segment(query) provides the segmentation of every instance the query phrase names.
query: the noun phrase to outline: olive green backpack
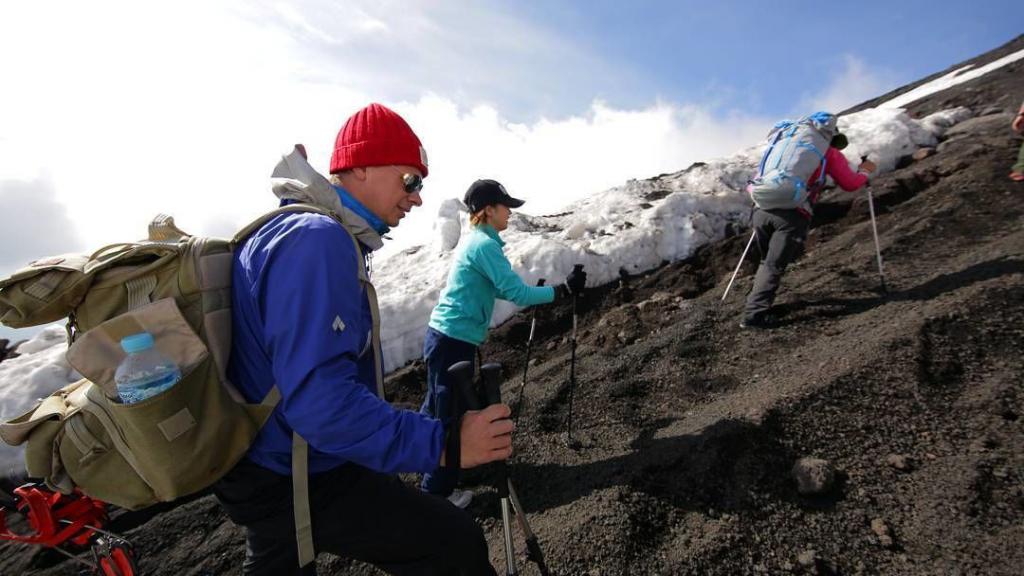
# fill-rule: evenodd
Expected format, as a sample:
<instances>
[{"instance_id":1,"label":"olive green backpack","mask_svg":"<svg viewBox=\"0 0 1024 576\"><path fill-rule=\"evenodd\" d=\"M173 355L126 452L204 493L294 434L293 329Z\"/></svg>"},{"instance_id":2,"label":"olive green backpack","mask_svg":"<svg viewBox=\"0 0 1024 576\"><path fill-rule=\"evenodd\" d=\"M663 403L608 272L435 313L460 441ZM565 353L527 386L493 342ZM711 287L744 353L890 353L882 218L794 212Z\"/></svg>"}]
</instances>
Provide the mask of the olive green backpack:
<instances>
[{"instance_id":1,"label":"olive green backpack","mask_svg":"<svg viewBox=\"0 0 1024 576\"><path fill-rule=\"evenodd\" d=\"M231 345L231 283L233 250L269 219L287 212L316 212L340 220L330 211L308 204L291 204L262 216L230 240L191 236L178 229L170 217L160 216L150 224L148 241L110 245L90 255L71 254L39 260L0 282L0 323L16 329L67 319L69 364L84 377L40 401L32 410L0 425L0 439L11 445L25 444L26 472L65 493L77 488L89 496L132 510L199 492L226 474L243 456L281 397L276 387L258 404L247 403L225 376ZM123 337L143 331L153 334L156 348L176 363L183 377L167 391L135 404L120 404L113 376L125 354L118 343ZM307 563L313 556L307 495L307 445L296 435L293 453L293 479L300 558ZM379 342L379 328L375 320L374 343ZM362 269L359 277L373 293Z\"/></svg>"}]
</instances>

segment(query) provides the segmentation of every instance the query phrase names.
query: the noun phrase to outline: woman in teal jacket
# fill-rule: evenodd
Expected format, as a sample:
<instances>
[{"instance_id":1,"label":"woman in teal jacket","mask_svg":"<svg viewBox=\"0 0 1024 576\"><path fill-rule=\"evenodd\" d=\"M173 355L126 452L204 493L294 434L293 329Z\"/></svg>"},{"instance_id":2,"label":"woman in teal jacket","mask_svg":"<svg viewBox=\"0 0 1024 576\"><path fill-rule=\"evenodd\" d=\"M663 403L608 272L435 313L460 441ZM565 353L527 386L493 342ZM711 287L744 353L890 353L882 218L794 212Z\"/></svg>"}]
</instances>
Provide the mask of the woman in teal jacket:
<instances>
[{"instance_id":1,"label":"woman in teal jacket","mask_svg":"<svg viewBox=\"0 0 1024 576\"><path fill-rule=\"evenodd\" d=\"M428 372L428 391L420 411L444 422L446 428L462 416L449 414L449 397L456 392L447 372L450 366L461 361L473 361L478 347L485 341L496 298L510 301L522 307L552 302L556 297L571 294L571 289L582 290L585 283L585 273L570 279L566 285L532 287L523 282L513 270L503 251L504 243L498 234L507 228L511 209L521 207L525 202L511 197L500 183L493 180L477 180L465 193L464 202L470 210L472 229L456 257L438 303L433 310L429 321L424 344L424 356ZM472 491L455 490L459 473L443 468L423 476L421 490L449 499L460 508L467 506L472 498Z\"/></svg>"}]
</instances>

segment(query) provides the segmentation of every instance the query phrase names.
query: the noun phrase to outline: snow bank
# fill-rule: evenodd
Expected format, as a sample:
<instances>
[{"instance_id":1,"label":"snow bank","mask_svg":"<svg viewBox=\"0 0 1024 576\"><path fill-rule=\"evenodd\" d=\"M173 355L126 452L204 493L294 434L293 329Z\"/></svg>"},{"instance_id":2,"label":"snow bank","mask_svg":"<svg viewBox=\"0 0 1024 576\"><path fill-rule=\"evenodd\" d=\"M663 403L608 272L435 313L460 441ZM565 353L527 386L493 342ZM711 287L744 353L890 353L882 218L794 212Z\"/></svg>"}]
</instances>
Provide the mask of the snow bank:
<instances>
[{"instance_id":1,"label":"snow bank","mask_svg":"<svg viewBox=\"0 0 1024 576\"><path fill-rule=\"evenodd\" d=\"M632 274L652 269L662 264L687 258L702 245L724 238L729 223L746 223L750 213L750 202L743 189L757 167L764 144L759 144L729 157L696 164L680 172L641 181L633 180L569 206L563 214L539 217L516 213L510 221L510 227L501 235L507 244L505 252L516 271L530 285L543 276L550 284L563 282L575 263L584 263L590 285L600 285L617 279L620 268ZM373 279L379 293L382 319L382 344L387 372L421 356L426 322L443 286L455 251L448 249L453 239L448 235L441 241L395 255L377 265ZM902 109L871 109L842 117L838 123L851 142L844 153L855 167L861 155L869 155L883 173L894 169L899 159L924 146L935 146L946 129L971 115L965 107L938 112L918 121L910 118ZM512 304L500 302L495 309L494 326L506 321L517 309ZM442 235L454 229L450 205L440 217ZM459 228L463 237L470 230L463 212Z\"/></svg>"},{"instance_id":2,"label":"snow bank","mask_svg":"<svg viewBox=\"0 0 1024 576\"><path fill-rule=\"evenodd\" d=\"M67 362L64 353L68 344L64 327L50 326L28 341L20 345L17 350L20 356L0 362L0 420L5 421L20 415L30 409L37 400L70 383L82 378ZM21 448L12 447L0 442L0 470L7 470L10 465L22 465Z\"/></svg>"},{"instance_id":3,"label":"snow bank","mask_svg":"<svg viewBox=\"0 0 1024 576\"><path fill-rule=\"evenodd\" d=\"M850 144L844 151L845 156L854 164L859 164L860 156L865 155L878 164L881 172L888 172L894 170L897 162L901 157L912 153L922 147L935 147L938 143L938 139L949 127L972 116L970 110L961 107L937 112L919 121L911 120L903 109L874 108L844 116L839 119L839 129L848 136Z\"/></svg>"}]
</instances>

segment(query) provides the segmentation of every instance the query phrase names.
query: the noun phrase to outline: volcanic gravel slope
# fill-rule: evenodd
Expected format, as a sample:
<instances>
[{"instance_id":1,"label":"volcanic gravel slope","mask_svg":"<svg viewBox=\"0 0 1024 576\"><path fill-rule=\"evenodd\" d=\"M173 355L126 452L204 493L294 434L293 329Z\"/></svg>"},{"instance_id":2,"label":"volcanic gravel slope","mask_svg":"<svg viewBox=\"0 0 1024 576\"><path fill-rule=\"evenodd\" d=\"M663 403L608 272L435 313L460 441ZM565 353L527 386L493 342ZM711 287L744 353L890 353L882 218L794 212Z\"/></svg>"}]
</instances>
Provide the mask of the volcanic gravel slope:
<instances>
[{"instance_id":1,"label":"volcanic gravel slope","mask_svg":"<svg viewBox=\"0 0 1024 576\"><path fill-rule=\"evenodd\" d=\"M866 195L831 191L820 204L805 257L787 271L777 303L779 327L769 331L743 331L737 325L755 264L748 261L726 304L718 300L747 238L747 231L701 250L694 258L593 290L580 305L575 395L568 388L571 310L566 304L541 311L512 470L518 492L554 574L1019 574L1024 572L1024 237L1024 187L1005 178L1022 141L1008 127L1024 92L1024 63L1017 62L970 82L933 95L909 106L914 117L954 106L969 106L976 116L951 129L935 154L877 178L873 184L889 294L880 293ZM161 510L116 515L112 529L126 533L140 551L142 573L157 575L241 574L244 533L227 521L211 496ZM513 404L518 394L530 318L527 311L495 331L484 349L485 361L503 362L508 376L504 397ZM500 511L492 469L468 471L464 482L478 492L470 509L487 532L495 565L504 573ZM0 546L0 574L76 574L76 570L55 553L18 546ZM795 461L808 456L825 459L837 470L833 488L817 496L801 496L791 473ZM425 376L421 363L392 374L388 386L400 404L417 405ZM320 574L377 574L372 567L324 555L318 561ZM1024 36L970 62L982 64L1024 47ZM571 396L576 447L567 447L565 429ZM538 573L519 553L521 574Z\"/></svg>"}]
</instances>

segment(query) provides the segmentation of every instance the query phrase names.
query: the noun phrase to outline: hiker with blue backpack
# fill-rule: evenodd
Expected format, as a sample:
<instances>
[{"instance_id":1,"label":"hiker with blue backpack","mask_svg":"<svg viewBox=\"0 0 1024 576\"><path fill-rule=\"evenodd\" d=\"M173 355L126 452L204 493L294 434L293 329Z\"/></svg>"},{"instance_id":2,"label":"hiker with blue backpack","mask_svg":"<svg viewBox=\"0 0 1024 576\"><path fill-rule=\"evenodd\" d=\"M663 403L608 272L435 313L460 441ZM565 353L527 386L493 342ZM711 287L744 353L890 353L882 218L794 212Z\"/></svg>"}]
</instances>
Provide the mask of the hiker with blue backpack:
<instances>
[{"instance_id":1,"label":"hiker with blue backpack","mask_svg":"<svg viewBox=\"0 0 1024 576\"><path fill-rule=\"evenodd\" d=\"M430 317L424 343L424 356L428 373L428 390L421 408L423 414L450 422L457 421L461 414L450 414L451 398L457 387L447 368L461 361L473 362L475 354L486 338L496 299L500 298L524 307L551 302L558 298L581 293L586 284L586 273L581 269L570 274L565 284L554 286L528 286L516 274L503 251L504 243L499 234L507 228L512 209L521 207L525 201L511 197L503 185L494 180L482 179L474 182L464 195L464 202L470 213L471 231L456 255L445 286ZM457 489L459 471L440 467L424 476L420 485L423 491L446 499L457 507L464 508L471 502L472 491Z\"/></svg>"},{"instance_id":2,"label":"hiker with blue backpack","mask_svg":"<svg viewBox=\"0 0 1024 576\"><path fill-rule=\"evenodd\" d=\"M841 151L848 143L846 136L838 131L836 115L825 112L818 112L795 122L782 122L773 127L756 176L747 187L756 208L752 218L753 237L762 256L740 325L744 328L767 328L772 326L773 320L769 313L786 267L802 255L815 204L826 183L826 177L831 177L838 186L847 191L857 191L868 183L868 176L878 168L873 162L864 159L855 172Z\"/></svg>"},{"instance_id":3,"label":"hiker with blue backpack","mask_svg":"<svg viewBox=\"0 0 1024 576\"><path fill-rule=\"evenodd\" d=\"M283 205L297 208L266 221L235 251L232 274L233 328L228 376L250 403L279 393L279 402L242 461L215 485L215 493L234 522L246 528L245 575L315 574L314 554L323 551L373 564L392 574L494 574L482 530L466 512L402 483L397 472L427 473L445 463L446 429L439 420L414 411L395 409L384 399L379 334L379 311L365 256L382 246L382 236L421 203L420 190L428 171L426 155L417 136L397 113L374 103L349 118L337 136L328 179L312 169L301 146L280 161L272 176L273 189ZM450 430L460 438L460 452L451 454L466 468L510 457L512 425L508 405L497 404L467 414Z\"/></svg>"}]
</instances>

